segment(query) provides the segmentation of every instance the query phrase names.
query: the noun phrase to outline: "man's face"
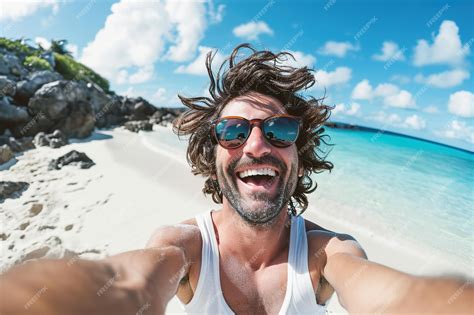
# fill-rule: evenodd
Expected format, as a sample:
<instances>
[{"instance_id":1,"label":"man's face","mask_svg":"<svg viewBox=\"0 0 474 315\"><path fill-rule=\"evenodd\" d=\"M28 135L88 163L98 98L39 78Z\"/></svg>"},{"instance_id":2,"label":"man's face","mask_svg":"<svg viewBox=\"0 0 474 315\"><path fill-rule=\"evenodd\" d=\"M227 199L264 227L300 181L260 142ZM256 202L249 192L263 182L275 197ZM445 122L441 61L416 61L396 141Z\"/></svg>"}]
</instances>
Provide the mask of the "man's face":
<instances>
[{"instance_id":1,"label":"man's face","mask_svg":"<svg viewBox=\"0 0 474 315\"><path fill-rule=\"evenodd\" d=\"M298 176L298 158L297 149L295 144L285 148L276 147L267 142L260 128L254 127L246 142L237 149L225 149L218 144L216 154L216 160L217 178L224 197L224 205L227 201L233 209L247 222L253 225L271 225L286 206L296 187ZM252 92L234 99L227 104L220 116L240 116L249 120L254 119L263 119L276 114L286 114L286 111L281 103L275 98L258 93ZM274 170L277 176L257 176L241 177L246 170L269 169Z\"/></svg>"}]
</instances>

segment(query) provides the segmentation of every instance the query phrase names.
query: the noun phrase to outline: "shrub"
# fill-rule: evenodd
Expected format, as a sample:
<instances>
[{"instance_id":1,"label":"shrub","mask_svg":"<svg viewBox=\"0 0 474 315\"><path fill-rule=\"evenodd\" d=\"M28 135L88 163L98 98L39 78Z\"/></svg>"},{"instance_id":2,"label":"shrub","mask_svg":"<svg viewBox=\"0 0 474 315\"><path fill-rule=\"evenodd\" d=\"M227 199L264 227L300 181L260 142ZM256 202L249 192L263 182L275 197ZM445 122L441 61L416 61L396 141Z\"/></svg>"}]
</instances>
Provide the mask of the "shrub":
<instances>
[{"instance_id":1,"label":"shrub","mask_svg":"<svg viewBox=\"0 0 474 315\"><path fill-rule=\"evenodd\" d=\"M26 45L21 43L21 39L13 40L8 39L3 37L0 37L0 47L4 48L15 53L24 55L29 56L34 55L36 51L32 48Z\"/></svg>"},{"instance_id":2,"label":"shrub","mask_svg":"<svg viewBox=\"0 0 474 315\"><path fill-rule=\"evenodd\" d=\"M31 69L42 70L52 70L52 68L50 64L45 60L37 56L28 56L25 58L24 65L27 67Z\"/></svg>"},{"instance_id":3,"label":"shrub","mask_svg":"<svg viewBox=\"0 0 474 315\"><path fill-rule=\"evenodd\" d=\"M91 81L95 83L101 87L104 91L109 92L109 82L91 69L80 63L75 61L74 59L66 55L62 55L54 52L55 62L56 60L55 70L61 74L65 79L72 80L80 80Z\"/></svg>"}]
</instances>

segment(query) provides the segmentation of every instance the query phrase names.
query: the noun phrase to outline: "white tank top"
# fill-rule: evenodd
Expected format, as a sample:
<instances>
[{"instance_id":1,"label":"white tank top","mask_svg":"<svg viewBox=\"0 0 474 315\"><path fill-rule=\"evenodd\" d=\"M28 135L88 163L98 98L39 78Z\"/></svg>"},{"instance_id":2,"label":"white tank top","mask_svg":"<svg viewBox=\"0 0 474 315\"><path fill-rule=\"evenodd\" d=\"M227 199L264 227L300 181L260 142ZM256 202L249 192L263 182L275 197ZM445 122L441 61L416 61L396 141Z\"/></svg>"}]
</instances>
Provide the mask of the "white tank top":
<instances>
[{"instance_id":1,"label":"white tank top","mask_svg":"<svg viewBox=\"0 0 474 315\"><path fill-rule=\"evenodd\" d=\"M326 307L317 304L308 269L308 253L307 238L304 219L300 216L292 216L291 220L288 265L288 273L286 294L281 308L278 314L326 314ZM210 210L197 216L196 218L202 237L202 243L201 266L199 280L192 300L187 304L182 304L184 311L188 314L235 314L226 303L223 295L220 283L219 258L219 253Z\"/></svg>"}]
</instances>

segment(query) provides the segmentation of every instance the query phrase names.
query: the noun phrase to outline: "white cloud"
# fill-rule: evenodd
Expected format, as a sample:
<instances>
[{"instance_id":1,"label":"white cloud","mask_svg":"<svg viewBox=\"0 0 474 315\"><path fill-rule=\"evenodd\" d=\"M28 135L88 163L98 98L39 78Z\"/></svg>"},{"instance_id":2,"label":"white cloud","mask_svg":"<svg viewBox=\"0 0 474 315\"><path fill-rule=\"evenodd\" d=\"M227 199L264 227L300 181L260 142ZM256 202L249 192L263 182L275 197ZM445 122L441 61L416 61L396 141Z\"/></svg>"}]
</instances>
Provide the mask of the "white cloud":
<instances>
[{"instance_id":1,"label":"white cloud","mask_svg":"<svg viewBox=\"0 0 474 315\"><path fill-rule=\"evenodd\" d=\"M399 92L399 88L395 85L390 83L381 83L375 88L374 92L374 96L387 97L394 95L395 95Z\"/></svg>"},{"instance_id":2,"label":"white cloud","mask_svg":"<svg viewBox=\"0 0 474 315\"><path fill-rule=\"evenodd\" d=\"M366 78L357 84L354 88L352 92L352 99L371 100L378 97L383 99L383 104L393 107L402 108L413 108L415 105L415 101L411 93L405 90L401 90L398 86L390 83L382 83L378 85L375 89L371 86L369 81Z\"/></svg>"},{"instance_id":3,"label":"white cloud","mask_svg":"<svg viewBox=\"0 0 474 315\"><path fill-rule=\"evenodd\" d=\"M356 103L352 103L351 106L346 113L348 115L357 115L359 112L360 108L360 104Z\"/></svg>"},{"instance_id":4,"label":"white cloud","mask_svg":"<svg viewBox=\"0 0 474 315\"><path fill-rule=\"evenodd\" d=\"M352 92L352 98L355 99L364 100L368 100L372 99L373 95L373 89L368 80L364 79L356 85Z\"/></svg>"},{"instance_id":5,"label":"white cloud","mask_svg":"<svg viewBox=\"0 0 474 315\"><path fill-rule=\"evenodd\" d=\"M432 114L440 112L439 111L437 107L433 105L431 105L426 107L422 110L425 112L430 113Z\"/></svg>"},{"instance_id":6,"label":"white cloud","mask_svg":"<svg viewBox=\"0 0 474 315\"><path fill-rule=\"evenodd\" d=\"M415 81L419 83L428 84L440 88L448 88L456 86L462 83L464 80L469 78L470 76L469 72L464 70L457 69L455 70L446 71L439 73L430 75L426 77L420 74L415 76Z\"/></svg>"},{"instance_id":7,"label":"white cloud","mask_svg":"<svg viewBox=\"0 0 474 315\"><path fill-rule=\"evenodd\" d=\"M384 99L384 104L389 106L401 108L410 108L414 107L415 103L415 102L412 96L409 92L405 90L402 90L397 93L392 95L386 96Z\"/></svg>"},{"instance_id":8,"label":"white cloud","mask_svg":"<svg viewBox=\"0 0 474 315\"><path fill-rule=\"evenodd\" d=\"M217 9L215 9L214 4L212 0L210 0L209 3L209 12L210 22L214 24L216 24L222 22L225 8L225 5L222 4L218 5Z\"/></svg>"},{"instance_id":9,"label":"white cloud","mask_svg":"<svg viewBox=\"0 0 474 315\"><path fill-rule=\"evenodd\" d=\"M135 73L131 74L128 80L129 83L133 84L137 84L145 82L152 78L154 72L154 68L153 65L146 65L146 66L139 68Z\"/></svg>"},{"instance_id":10,"label":"white cloud","mask_svg":"<svg viewBox=\"0 0 474 315\"><path fill-rule=\"evenodd\" d=\"M418 130L424 129L426 127L426 123L424 119L415 114L414 115L408 116L404 121L403 125L404 127L413 129Z\"/></svg>"},{"instance_id":11,"label":"white cloud","mask_svg":"<svg viewBox=\"0 0 474 315\"><path fill-rule=\"evenodd\" d=\"M51 47L51 42L47 39L43 37L35 37L34 41L37 45L42 47L47 50L48 49Z\"/></svg>"},{"instance_id":12,"label":"white cloud","mask_svg":"<svg viewBox=\"0 0 474 315\"><path fill-rule=\"evenodd\" d=\"M315 87L320 88L327 88L334 85L339 85L347 82L351 79L352 71L349 67L338 67L333 71L328 72L323 70L319 70L315 73L315 77L316 81Z\"/></svg>"},{"instance_id":13,"label":"white cloud","mask_svg":"<svg viewBox=\"0 0 474 315\"><path fill-rule=\"evenodd\" d=\"M376 54L371 57L375 60L381 61L385 61L392 60L397 61L401 61L405 60L404 51L403 49L399 49L399 48L398 44L392 41L384 41L381 50L381 54Z\"/></svg>"},{"instance_id":14,"label":"white cloud","mask_svg":"<svg viewBox=\"0 0 474 315\"><path fill-rule=\"evenodd\" d=\"M355 46L349 42L345 42L327 41L324 46L319 49L319 53L323 55L330 55L338 57L344 57L347 53L349 51L358 51L359 47Z\"/></svg>"},{"instance_id":15,"label":"white cloud","mask_svg":"<svg viewBox=\"0 0 474 315\"><path fill-rule=\"evenodd\" d=\"M238 26L233 29L233 33L235 36L249 40L257 40L259 36L259 35L264 34L273 35L273 31L265 22L261 21L255 22L256 21L252 21L245 24L242 24Z\"/></svg>"},{"instance_id":16,"label":"white cloud","mask_svg":"<svg viewBox=\"0 0 474 315\"><path fill-rule=\"evenodd\" d=\"M474 143L474 127L467 125L464 121L454 120L452 121L451 121L446 129L442 131L441 135L448 138L460 139L466 141L470 143Z\"/></svg>"},{"instance_id":17,"label":"white cloud","mask_svg":"<svg viewBox=\"0 0 474 315\"><path fill-rule=\"evenodd\" d=\"M206 57L207 53L213 50L213 48L202 46L198 47L199 53L196 59L191 62L190 64L186 65L182 65L178 67L175 71L175 73L184 73L196 75L200 75L204 76L208 75L207 70L205 65ZM225 60L225 56L218 51L217 52L214 57L212 64L213 71L217 71L222 62Z\"/></svg>"},{"instance_id":18,"label":"white cloud","mask_svg":"<svg viewBox=\"0 0 474 315\"><path fill-rule=\"evenodd\" d=\"M390 81L394 81L400 84L407 84L411 82L411 78L409 76L403 75L394 75L390 77Z\"/></svg>"},{"instance_id":19,"label":"white cloud","mask_svg":"<svg viewBox=\"0 0 474 315\"><path fill-rule=\"evenodd\" d=\"M166 89L161 87L153 94L152 99L153 101L160 102L165 102L167 100L166 93Z\"/></svg>"},{"instance_id":20,"label":"white cloud","mask_svg":"<svg viewBox=\"0 0 474 315\"><path fill-rule=\"evenodd\" d=\"M426 40L419 40L414 50L414 65L419 66L434 64L440 64L459 65L464 61L464 57L471 53L468 45L463 46L459 34L459 29L455 22L446 20L441 23L438 35L433 39L433 43L431 44Z\"/></svg>"},{"instance_id":21,"label":"white cloud","mask_svg":"<svg viewBox=\"0 0 474 315\"><path fill-rule=\"evenodd\" d=\"M345 104L341 103L340 104L336 104L334 109L330 112L334 115L339 115L337 114L341 113L343 114L345 111Z\"/></svg>"},{"instance_id":22,"label":"white cloud","mask_svg":"<svg viewBox=\"0 0 474 315\"><path fill-rule=\"evenodd\" d=\"M462 90L454 93L450 95L449 100L448 107L448 111L458 116L465 117L474 117L474 93L467 91Z\"/></svg>"},{"instance_id":23,"label":"white cloud","mask_svg":"<svg viewBox=\"0 0 474 315\"><path fill-rule=\"evenodd\" d=\"M289 58L281 63L286 66L290 66L296 68L300 68L304 67L313 68L313 66L316 62L316 57L310 54L306 54L302 52L298 51L286 51L290 53L294 56L295 60L292 58L288 56L285 57Z\"/></svg>"},{"instance_id":24,"label":"white cloud","mask_svg":"<svg viewBox=\"0 0 474 315\"><path fill-rule=\"evenodd\" d=\"M124 91L119 93L121 95L129 97L138 97L144 95L139 91L135 90L135 88L130 86L130 87L126 88L128 89Z\"/></svg>"},{"instance_id":25,"label":"white cloud","mask_svg":"<svg viewBox=\"0 0 474 315\"><path fill-rule=\"evenodd\" d=\"M165 5L169 20L176 26L177 38L174 45L170 47L167 56L169 60L181 62L189 60L192 58L196 50L201 39L203 38L206 27L206 10L204 2L196 1L181 1L167 0Z\"/></svg>"},{"instance_id":26,"label":"white cloud","mask_svg":"<svg viewBox=\"0 0 474 315\"><path fill-rule=\"evenodd\" d=\"M33 1L17 0L12 0L8 1L2 0L0 6L0 22L9 21L17 21L22 19L33 14L37 11L41 9L50 8L53 14L57 14L61 2L64 2L61 0L37 0Z\"/></svg>"},{"instance_id":27,"label":"white cloud","mask_svg":"<svg viewBox=\"0 0 474 315\"><path fill-rule=\"evenodd\" d=\"M334 115L338 115L340 114L352 116L356 116L359 114L360 108L360 104L353 102L350 107L346 107L345 104L341 103L336 105L335 108L330 112Z\"/></svg>"},{"instance_id":28,"label":"white cloud","mask_svg":"<svg viewBox=\"0 0 474 315\"><path fill-rule=\"evenodd\" d=\"M368 117L370 120L374 120L385 124L389 124L394 125L399 124L402 120L398 114L393 113L389 114L383 111L379 111L373 115Z\"/></svg>"},{"instance_id":29,"label":"white cloud","mask_svg":"<svg viewBox=\"0 0 474 315\"><path fill-rule=\"evenodd\" d=\"M93 41L89 42L82 52L81 61L109 79L117 83L129 82L128 74L130 67L136 67L143 70L132 77L132 81L140 80L145 77L151 77L146 69L150 69L158 59L167 59L175 61L182 61L190 59L195 53L206 27L206 15L205 2L191 1L139 1L123 0L110 6L112 13L107 17L103 28L98 31ZM165 51L167 45L171 46Z\"/></svg>"},{"instance_id":30,"label":"white cloud","mask_svg":"<svg viewBox=\"0 0 474 315\"><path fill-rule=\"evenodd\" d=\"M112 13L107 18L105 22L105 26L96 34L95 39L84 48L81 59L83 63L112 80L117 81L117 76L119 72L121 76L125 75L123 69L134 66L139 67L144 67L152 65L164 51L164 37L171 29L171 25L163 4L159 2L134 2L123 0L112 5L111 9Z\"/></svg>"}]
</instances>

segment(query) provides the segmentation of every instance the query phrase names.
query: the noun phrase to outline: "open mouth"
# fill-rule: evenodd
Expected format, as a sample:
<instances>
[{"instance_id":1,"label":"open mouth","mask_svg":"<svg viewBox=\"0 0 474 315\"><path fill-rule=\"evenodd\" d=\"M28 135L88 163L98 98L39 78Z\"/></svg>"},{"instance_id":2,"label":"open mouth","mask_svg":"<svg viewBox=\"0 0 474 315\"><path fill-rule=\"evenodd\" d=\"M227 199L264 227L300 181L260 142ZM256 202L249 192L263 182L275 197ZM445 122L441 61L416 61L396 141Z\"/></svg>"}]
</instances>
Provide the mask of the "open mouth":
<instances>
[{"instance_id":1,"label":"open mouth","mask_svg":"<svg viewBox=\"0 0 474 315\"><path fill-rule=\"evenodd\" d=\"M237 173L237 177L242 183L251 188L258 189L270 189L273 183L275 183L279 173L275 170L270 168L259 168L257 169L245 170Z\"/></svg>"}]
</instances>

